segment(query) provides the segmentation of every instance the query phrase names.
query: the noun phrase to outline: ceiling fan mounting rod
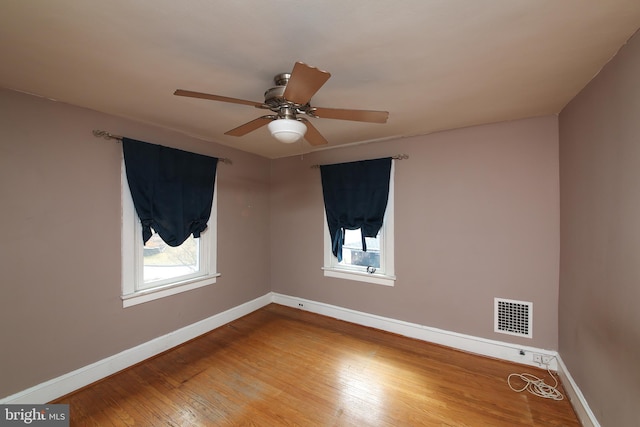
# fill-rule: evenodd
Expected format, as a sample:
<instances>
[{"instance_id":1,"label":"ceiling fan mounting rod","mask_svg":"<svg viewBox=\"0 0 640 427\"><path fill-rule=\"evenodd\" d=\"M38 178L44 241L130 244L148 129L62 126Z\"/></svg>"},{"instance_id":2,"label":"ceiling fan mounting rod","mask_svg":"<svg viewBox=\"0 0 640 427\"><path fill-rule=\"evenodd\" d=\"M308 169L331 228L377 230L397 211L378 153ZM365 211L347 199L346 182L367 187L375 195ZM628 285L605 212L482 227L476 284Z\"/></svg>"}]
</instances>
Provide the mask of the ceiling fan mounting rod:
<instances>
[{"instance_id":1,"label":"ceiling fan mounting rod","mask_svg":"<svg viewBox=\"0 0 640 427\"><path fill-rule=\"evenodd\" d=\"M288 82L291 77L291 73L281 73L274 76L274 82L276 86L286 86Z\"/></svg>"}]
</instances>

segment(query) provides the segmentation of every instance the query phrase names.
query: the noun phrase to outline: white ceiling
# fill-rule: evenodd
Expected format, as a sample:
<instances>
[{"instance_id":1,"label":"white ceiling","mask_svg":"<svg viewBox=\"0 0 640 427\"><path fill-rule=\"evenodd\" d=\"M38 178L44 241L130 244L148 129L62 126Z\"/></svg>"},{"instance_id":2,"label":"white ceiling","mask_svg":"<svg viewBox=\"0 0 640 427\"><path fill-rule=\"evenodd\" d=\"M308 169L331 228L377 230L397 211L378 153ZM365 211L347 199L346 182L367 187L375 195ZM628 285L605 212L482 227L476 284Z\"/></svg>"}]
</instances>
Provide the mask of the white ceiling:
<instances>
[{"instance_id":1,"label":"white ceiling","mask_svg":"<svg viewBox=\"0 0 640 427\"><path fill-rule=\"evenodd\" d=\"M326 119L310 119L332 146L423 134L446 129L556 113L588 83L640 26L640 0L180 0L2 0L0 11L0 86L152 124L275 159L313 150L306 142L287 145L273 140L265 126L243 137L224 136L225 132L266 113L250 106L173 96L177 88L263 102L263 92L273 85L273 75L290 71L297 60L330 72L332 76L313 98L311 104L318 107L385 110L391 114L386 125Z\"/></svg>"}]
</instances>

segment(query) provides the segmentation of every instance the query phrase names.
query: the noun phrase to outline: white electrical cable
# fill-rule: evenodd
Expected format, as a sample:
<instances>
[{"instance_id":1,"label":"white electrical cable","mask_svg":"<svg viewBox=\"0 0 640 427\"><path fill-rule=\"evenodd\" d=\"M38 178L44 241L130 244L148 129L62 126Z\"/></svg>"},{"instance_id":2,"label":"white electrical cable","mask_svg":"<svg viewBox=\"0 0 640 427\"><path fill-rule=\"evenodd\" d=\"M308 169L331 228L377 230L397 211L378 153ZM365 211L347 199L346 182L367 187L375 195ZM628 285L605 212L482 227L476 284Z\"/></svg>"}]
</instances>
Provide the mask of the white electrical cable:
<instances>
[{"instance_id":1,"label":"white electrical cable","mask_svg":"<svg viewBox=\"0 0 640 427\"><path fill-rule=\"evenodd\" d=\"M508 386L514 391L518 392L527 391L532 394L541 397L556 400L563 400L564 397L561 392L557 389L558 383L557 379L553 376L547 364L547 370L549 374L554 380L555 384L553 386L545 383L544 380L528 373L519 374L515 373L508 375ZM511 383L512 377L517 377L525 383L522 388L514 388Z\"/></svg>"}]
</instances>

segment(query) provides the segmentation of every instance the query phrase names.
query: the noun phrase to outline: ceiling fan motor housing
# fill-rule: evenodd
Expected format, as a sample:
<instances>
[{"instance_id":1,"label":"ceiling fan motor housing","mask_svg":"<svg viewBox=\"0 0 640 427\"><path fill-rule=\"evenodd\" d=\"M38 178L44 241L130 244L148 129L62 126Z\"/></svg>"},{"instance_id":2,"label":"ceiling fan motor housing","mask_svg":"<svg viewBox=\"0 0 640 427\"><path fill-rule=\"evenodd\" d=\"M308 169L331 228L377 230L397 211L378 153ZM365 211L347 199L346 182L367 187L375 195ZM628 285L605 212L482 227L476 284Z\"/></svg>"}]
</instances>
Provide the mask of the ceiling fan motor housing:
<instances>
[{"instance_id":1,"label":"ceiling fan motor housing","mask_svg":"<svg viewBox=\"0 0 640 427\"><path fill-rule=\"evenodd\" d=\"M277 110L282 104L286 102L283 96L286 86L287 85L281 85L270 88L266 91L264 95L265 100L265 104L271 108Z\"/></svg>"},{"instance_id":2,"label":"ceiling fan motor housing","mask_svg":"<svg viewBox=\"0 0 640 427\"><path fill-rule=\"evenodd\" d=\"M284 97L284 92L291 76L291 73L281 73L274 76L274 82L276 86L269 89L264 93L265 103L268 107L269 106L272 110L277 112L282 105L288 103Z\"/></svg>"},{"instance_id":3,"label":"ceiling fan motor housing","mask_svg":"<svg viewBox=\"0 0 640 427\"><path fill-rule=\"evenodd\" d=\"M284 98L284 92L291 76L291 73L281 73L274 76L274 81L276 86L269 89L264 93L265 103L270 109L278 114L278 118L296 119L296 114L309 114L311 111L309 104L303 105L296 104Z\"/></svg>"}]
</instances>

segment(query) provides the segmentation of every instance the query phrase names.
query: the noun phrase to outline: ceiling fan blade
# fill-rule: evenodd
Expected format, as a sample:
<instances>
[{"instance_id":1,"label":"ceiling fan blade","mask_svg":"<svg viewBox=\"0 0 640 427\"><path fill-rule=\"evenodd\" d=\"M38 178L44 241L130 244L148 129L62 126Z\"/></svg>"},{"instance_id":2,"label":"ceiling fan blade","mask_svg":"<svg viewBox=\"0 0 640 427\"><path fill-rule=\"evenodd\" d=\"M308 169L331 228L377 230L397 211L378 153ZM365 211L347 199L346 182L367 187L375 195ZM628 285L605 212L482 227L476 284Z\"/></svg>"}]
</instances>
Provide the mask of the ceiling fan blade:
<instances>
[{"instance_id":1,"label":"ceiling fan blade","mask_svg":"<svg viewBox=\"0 0 640 427\"><path fill-rule=\"evenodd\" d=\"M386 123L389 113L385 111L363 110L340 109L326 108L313 108L311 112L314 115L320 118L326 118L344 120L378 123Z\"/></svg>"},{"instance_id":2,"label":"ceiling fan blade","mask_svg":"<svg viewBox=\"0 0 640 427\"><path fill-rule=\"evenodd\" d=\"M331 74L327 72L300 62L296 62L292 71L291 76L286 86L283 96L286 100L297 104L304 105L308 103L313 95L324 85L326 81L330 78Z\"/></svg>"},{"instance_id":3,"label":"ceiling fan blade","mask_svg":"<svg viewBox=\"0 0 640 427\"><path fill-rule=\"evenodd\" d=\"M191 91L178 89L174 93L174 95L188 97L205 99L232 103L248 105L253 106L257 108L267 108L261 103L240 99L222 96L210 94Z\"/></svg>"},{"instance_id":4,"label":"ceiling fan blade","mask_svg":"<svg viewBox=\"0 0 640 427\"><path fill-rule=\"evenodd\" d=\"M225 132L225 135L236 136L243 136L267 124L274 119L274 116L263 116L248 122L229 131Z\"/></svg>"},{"instance_id":5,"label":"ceiling fan blade","mask_svg":"<svg viewBox=\"0 0 640 427\"><path fill-rule=\"evenodd\" d=\"M328 142L312 124L309 120L303 118L299 118L304 122L307 127L307 132L306 130L304 138L308 141L310 145L316 146L329 144Z\"/></svg>"}]
</instances>

